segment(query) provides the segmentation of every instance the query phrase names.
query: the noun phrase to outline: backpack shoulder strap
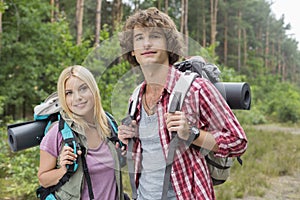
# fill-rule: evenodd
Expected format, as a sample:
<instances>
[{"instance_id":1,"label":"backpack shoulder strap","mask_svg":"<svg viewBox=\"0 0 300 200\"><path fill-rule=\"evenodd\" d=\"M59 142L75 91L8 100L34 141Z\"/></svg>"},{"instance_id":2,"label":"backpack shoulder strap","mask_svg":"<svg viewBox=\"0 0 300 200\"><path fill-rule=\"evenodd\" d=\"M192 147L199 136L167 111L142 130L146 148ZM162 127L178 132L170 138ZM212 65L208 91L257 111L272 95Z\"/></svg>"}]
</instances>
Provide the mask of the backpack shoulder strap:
<instances>
[{"instance_id":1,"label":"backpack shoulder strap","mask_svg":"<svg viewBox=\"0 0 300 200\"><path fill-rule=\"evenodd\" d=\"M184 100L185 97L193 81L198 75L198 74L190 72L191 71L186 71L181 75L179 79L176 83L171 94L169 101L168 108L168 112L174 112L178 110L181 110ZM176 133L172 133L173 139L170 141L169 145L169 149L167 157L167 161L166 165L164 178L163 185L163 190L161 199L166 200L170 182L170 178L171 174L172 164L174 160L175 152L178 145L179 141L178 137ZM190 138L187 143L191 143Z\"/></svg>"},{"instance_id":2,"label":"backpack shoulder strap","mask_svg":"<svg viewBox=\"0 0 300 200\"><path fill-rule=\"evenodd\" d=\"M188 91L191 85L195 78L199 76L197 73L186 71L181 75L179 79L176 83L171 94L170 99L168 105L168 111L170 111L171 105L172 102L176 101L180 101L179 108L179 110L181 110L184 100L184 98ZM180 94L180 99L178 95L178 94ZM174 99L175 98L177 99Z\"/></svg>"},{"instance_id":3,"label":"backpack shoulder strap","mask_svg":"<svg viewBox=\"0 0 300 200\"><path fill-rule=\"evenodd\" d=\"M117 136L118 130L118 126L116 121L112 115L108 112L105 112L105 113L107 117L108 122L112 132L112 136Z\"/></svg>"},{"instance_id":4,"label":"backpack shoulder strap","mask_svg":"<svg viewBox=\"0 0 300 200\"><path fill-rule=\"evenodd\" d=\"M142 83L141 84L137 86L132 94L131 99L132 97L132 100L129 106L129 110L128 111L130 116L133 117L135 114L138 102L140 90L141 89Z\"/></svg>"},{"instance_id":5,"label":"backpack shoulder strap","mask_svg":"<svg viewBox=\"0 0 300 200\"><path fill-rule=\"evenodd\" d=\"M65 121L64 121L62 117L59 121L59 129L62 135L65 145L67 145L73 148L74 152L72 153L77 154L78 147L79 148L80 148L82 152L81 157L84 176L87 182L89 195L90 199L94 199L94 196L92 188L92 184L89 173L88 168L86 161L85 154L86 156L86 151L85 147L79 145L76 140L76 135L74 132ZM72 165L67 165L67 173L63 176L59 182L60 186L59 187L61 186L69 180L71 176L75 173L78 168L78 164L77 160L75 161L74 161Z\"/></svg>"},{"instance_id":6,"label":"backpack shoulder strap","mask_svg":"<svg viewBox=\"0 0 300 200\"><path fill-rule=\"evenodd\" d=\"M78 145L77 144L76 137L73 131L69 126L63 119L64 118L60 118L59 123L59 131L61 132L65 145L72 147L74 151L74 154L77 154ZM75 164L68 166L68 171L73 172L71 171L75 172L76 171L78 167L78 163L76 162L73 163Z\"/></svg>"},{"instance_id":7,"label":"backpack shoulder strap","mask_svg":"<svg viewBox=\"0 0 300 200\"><path fill-rule=\"evenodd\" d=\"M134 160L133 162L132 153L131 153L133 150L133 139L131 139L128 141L127 150L128 152L126 158L127 156L127 162L129 177L131 179L129 179L132 192L132 198L133 200L137 199L137 189L135 183ZM128 112L128 113L132 120L133 119L137 109L137 107L139 96L140 91L142 84L141 84L137 86L132 94L131 99L132 100L129 105Z\"/></svg>"}]
</instances>

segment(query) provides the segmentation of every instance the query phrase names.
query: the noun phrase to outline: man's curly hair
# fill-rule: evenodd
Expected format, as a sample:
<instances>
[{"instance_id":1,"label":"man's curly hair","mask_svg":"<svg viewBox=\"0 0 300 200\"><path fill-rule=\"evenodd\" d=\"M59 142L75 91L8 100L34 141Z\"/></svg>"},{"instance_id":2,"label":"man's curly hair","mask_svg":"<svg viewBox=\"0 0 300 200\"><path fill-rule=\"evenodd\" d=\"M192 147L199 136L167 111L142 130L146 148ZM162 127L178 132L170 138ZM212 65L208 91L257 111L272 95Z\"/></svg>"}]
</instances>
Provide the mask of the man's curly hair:
<instances>
[{"instance_id":1,"label":"man's curly hair","mask_svg":"<svg viewBox=\"0 0 300 200\"><path fill-rule=\"evenodd\" d=\"M179 33L173 20L166 14L160 11L156 7L152 7L145 10L140 10L128 17L119 38L120 42L120 45L122 49L123 58L133 65L138 66L139 64L136 59L131 53L134 49L133 48L133 31L135 27L148 28L161 28L166 38L167 48L169 59L169 63L173 64L179 60L180 55L183 55L183 42L181 34Z\"/></svg>"}]
</instances>

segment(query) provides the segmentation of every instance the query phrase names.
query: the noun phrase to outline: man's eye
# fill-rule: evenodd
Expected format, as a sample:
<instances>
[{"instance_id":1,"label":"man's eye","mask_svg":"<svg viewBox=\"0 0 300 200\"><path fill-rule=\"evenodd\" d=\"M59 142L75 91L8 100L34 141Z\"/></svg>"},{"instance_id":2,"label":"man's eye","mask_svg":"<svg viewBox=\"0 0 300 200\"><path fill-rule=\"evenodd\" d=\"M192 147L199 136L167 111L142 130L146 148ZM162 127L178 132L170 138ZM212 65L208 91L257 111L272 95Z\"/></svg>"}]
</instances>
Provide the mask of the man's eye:
<instances>
[{"instance_id":1,"label":"man's eye","mask_svg":"<svg viewBox=\"0 0 300 200\"><path fill-rule=\"evenodd\" d=\"M160 38L161 38L161 35L157 34L154 34L150 35L150 37L155 39Z\"/></svg>"},{"instance_id":2,"label":"man's eye","mask_svg":"<svg viewBox=\"0 0 300 200\"><path fill-rule=\"evenodd\" d=\"M135 36L135 41L139 41L143 39L143 37L141 36L137 36L136 38Z\"/></svg>"}]
</instances>

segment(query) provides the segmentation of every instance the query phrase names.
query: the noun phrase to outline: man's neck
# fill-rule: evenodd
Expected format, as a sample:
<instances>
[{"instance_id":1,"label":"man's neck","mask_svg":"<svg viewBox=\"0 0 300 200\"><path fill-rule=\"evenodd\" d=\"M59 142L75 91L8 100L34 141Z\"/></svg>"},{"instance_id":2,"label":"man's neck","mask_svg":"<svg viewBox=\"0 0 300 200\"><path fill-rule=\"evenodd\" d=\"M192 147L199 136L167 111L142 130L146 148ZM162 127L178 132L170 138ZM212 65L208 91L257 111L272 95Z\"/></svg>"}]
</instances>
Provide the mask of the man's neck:
<instances>
[{"instance_id":1,"label":"man's neck","mask_svg":"<svg viewBox=\"0 0 300 200\"><path fill-rule=\"evenodd\" d=\"M152 66L142 66L142 70L145 78L146 83L150 85L160 85L163 87L165 84L168 76L169 68L171 66L167 65L154 66L156 65Z\"/></svg>"}]
</instances>

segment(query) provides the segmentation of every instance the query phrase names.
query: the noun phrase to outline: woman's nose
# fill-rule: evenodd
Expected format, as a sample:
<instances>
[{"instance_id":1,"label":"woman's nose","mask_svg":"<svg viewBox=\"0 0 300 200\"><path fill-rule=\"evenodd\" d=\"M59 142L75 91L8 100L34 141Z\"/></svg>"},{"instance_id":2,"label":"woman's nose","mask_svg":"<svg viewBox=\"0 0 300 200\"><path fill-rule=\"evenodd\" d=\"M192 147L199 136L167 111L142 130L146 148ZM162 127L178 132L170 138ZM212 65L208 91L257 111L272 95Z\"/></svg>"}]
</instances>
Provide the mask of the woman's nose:
<instances>
[{"instance_id":1,"label":"woman's nose","mask_svg":"<svg viewBox=\"0 0 300 200\"><path fill-rule=\"evenodd\" d=\"M81 96L79 92L74 92L73 99L73 100L77 101L75 100L81 100L82 97Z\"/></svg>"}]
</instances>

